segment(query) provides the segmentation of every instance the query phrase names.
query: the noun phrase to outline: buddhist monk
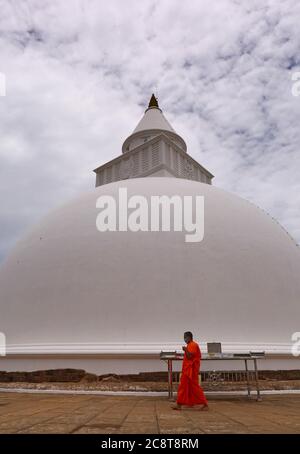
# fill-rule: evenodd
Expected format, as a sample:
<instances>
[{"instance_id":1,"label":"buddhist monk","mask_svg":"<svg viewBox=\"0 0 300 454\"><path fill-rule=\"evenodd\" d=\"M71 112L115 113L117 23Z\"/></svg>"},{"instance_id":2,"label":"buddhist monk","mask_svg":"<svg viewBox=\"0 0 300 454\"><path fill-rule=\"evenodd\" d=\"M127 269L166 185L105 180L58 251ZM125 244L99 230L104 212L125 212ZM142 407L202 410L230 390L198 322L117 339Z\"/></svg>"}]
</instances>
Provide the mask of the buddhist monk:
<instances>
[{"instance_id":1,"label":"buddhist monk","mask_svg":"<svg viewBox=\"0 0 300 454\"><path fill-rule=\"evenodd\" d=\"M193 334L190 332L184 332L184 340L187 345L183 347L184 355L181 378L177 394L177 400L176 405L172 407L175 410L181 410L182 405L189 406L196 406L200 410L208 410L208 402L199 383L199 377L201 354L199 346L193 339Z\"/></svg>"}]
</instances>

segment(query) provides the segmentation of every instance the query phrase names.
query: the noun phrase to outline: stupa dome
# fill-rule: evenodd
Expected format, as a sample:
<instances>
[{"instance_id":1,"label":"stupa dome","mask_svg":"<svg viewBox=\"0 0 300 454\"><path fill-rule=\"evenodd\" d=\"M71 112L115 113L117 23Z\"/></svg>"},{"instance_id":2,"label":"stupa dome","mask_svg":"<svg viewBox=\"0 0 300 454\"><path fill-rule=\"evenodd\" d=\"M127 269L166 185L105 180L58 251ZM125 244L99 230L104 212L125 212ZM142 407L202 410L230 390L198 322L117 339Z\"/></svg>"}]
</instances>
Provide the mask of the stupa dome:
<instances>
[{"instance_id":1,"label":"stupa dome","mask_svg":"<svg viewBox=\"0 0 300 454\"><path fill-rule=\"evenodd\" d=\"M296 244L281 226L261 209L243 199L210 185L179 178L148 177L130 179L100 186L53 211L37 226L19 242L2 267L0 274L1 330L6 333L8 346L14 353L29 352L53 353L93 351L103 353L137 353L158 352L163 348L179 348L183 330L192 331L197 339L203 341L221 341L225 351L245 351L261 349L271 352L289 353L292 332L299 331L300 309L300 251ZM101 194L118 198L119 188L127 188L128 196L140 194L148 199L154 195L205 196L204 240L190 243L185 241L185 232L141 231L113 231L99 232L96 227L96 201Z\"/></svg>"}]
</instances>

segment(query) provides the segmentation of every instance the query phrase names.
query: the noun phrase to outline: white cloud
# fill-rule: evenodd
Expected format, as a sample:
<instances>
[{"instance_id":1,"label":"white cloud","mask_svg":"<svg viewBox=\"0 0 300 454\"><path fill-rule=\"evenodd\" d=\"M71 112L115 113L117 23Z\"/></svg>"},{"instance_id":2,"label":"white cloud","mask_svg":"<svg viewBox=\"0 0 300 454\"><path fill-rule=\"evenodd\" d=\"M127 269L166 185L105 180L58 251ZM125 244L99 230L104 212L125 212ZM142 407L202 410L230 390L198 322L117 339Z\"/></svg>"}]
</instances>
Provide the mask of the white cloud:
<instances>
[{"instance_id":1,"label":"white cloud","mask_svg":"<svg viewBox=\"0 0 300 454\"><path fill-rule=\"evenodd\" d=\"M270 1L225 0L203 1L86 1L33 0L21 2L0 0L0 72L6 75L6 97L0 97L0 146L1 232L0 257L5 255L25 229L53 207L83 190L91 189L94 185L93 168L120 154L122 142L139 121L151 93L155 90L166 115L174 127L187 141L189 153L216 175L214 184L247 198L269 212L299 241L300 167L299 149L300 141L300 99L291 95L291 73L300 70L300 37L299 33L300 7L298 0Z\"/></svg>"}]
</instances>

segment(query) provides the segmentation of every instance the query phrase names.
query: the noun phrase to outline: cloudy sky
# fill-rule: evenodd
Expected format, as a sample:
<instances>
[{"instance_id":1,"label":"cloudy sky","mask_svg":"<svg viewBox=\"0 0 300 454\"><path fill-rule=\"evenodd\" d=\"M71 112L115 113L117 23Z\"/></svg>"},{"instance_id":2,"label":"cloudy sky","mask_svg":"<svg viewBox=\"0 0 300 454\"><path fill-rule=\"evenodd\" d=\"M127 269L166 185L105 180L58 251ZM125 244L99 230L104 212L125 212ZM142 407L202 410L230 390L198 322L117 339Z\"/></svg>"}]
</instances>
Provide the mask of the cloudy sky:
<instances>
[{"instance_id":1,"label":"cloudy sky","mask_svg":"<svg viewBox=\"0 0 300 454\"><path fill-rule=\"evenodd\" d=\"M181 0L117 0L42 0L18 1L0 0L0 72L6 76L6 96L0 96L0 262L8 254L18 238L52 208L94 187L94 168L120 154L122 142L132 131L141 117L153 90L158 97L160 105L171 124L186 141L189 153L215 175L214 184L248 199L266 210L284 226L296 240L300 243L300 98L292 95L292 75L300 70L300 0L197 0L185 2Z\"/></svg>"}]
</instances>

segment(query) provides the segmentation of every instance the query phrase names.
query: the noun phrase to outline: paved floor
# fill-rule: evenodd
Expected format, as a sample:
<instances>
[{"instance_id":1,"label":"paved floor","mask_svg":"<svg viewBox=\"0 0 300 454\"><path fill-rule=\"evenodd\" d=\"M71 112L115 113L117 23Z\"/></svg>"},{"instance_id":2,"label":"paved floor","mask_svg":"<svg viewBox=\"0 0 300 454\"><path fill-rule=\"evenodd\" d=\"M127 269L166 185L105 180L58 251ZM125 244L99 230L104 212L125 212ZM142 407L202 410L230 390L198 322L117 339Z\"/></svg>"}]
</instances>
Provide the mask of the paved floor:
<instances>
[{"instance_id":1,"label":"paved floor","mask_svg":"<svg viewBox=\"0 0 300 454\"><path fill-rule=\"evenodd\" d=\"M235 397L210 398L210 412L203 412L187 409L178 412L171 409L171 403L164 397L151 397L71 395L0 393L0 433L88 433L105 434L136 433L149 434L154 433L167 434L176 433L180 434L225 433L300 433L300 395L291 395L265 396L263 402L249 401L245 398Z\"/></svg>"}]
</instances>

